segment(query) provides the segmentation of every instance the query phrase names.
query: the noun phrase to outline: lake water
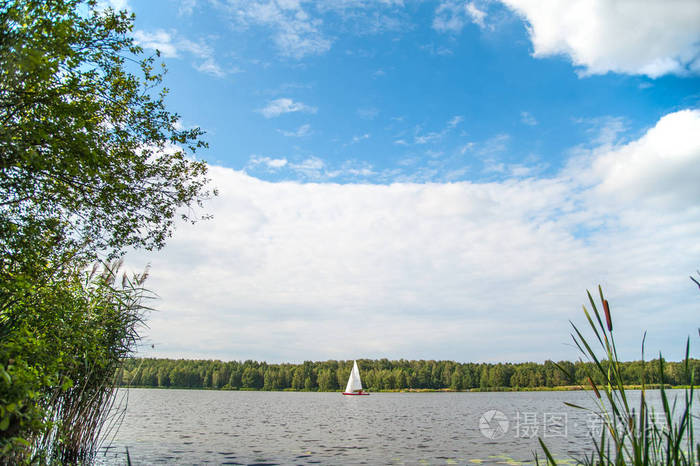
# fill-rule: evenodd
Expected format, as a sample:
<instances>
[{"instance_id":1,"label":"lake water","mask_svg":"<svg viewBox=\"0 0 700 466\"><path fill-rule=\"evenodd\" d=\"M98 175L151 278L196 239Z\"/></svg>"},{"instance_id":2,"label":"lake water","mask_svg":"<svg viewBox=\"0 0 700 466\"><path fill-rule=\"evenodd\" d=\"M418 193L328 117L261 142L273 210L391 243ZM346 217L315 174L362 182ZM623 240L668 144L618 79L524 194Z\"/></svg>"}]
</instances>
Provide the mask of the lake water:
<instances>
[{"instance_id":1,"label":"lake water","mask_svg":"<svg viewBox=\"0 0 700 466\"><path fill-rule=\"evenodd\" d=\"M100 454L98 461L104 464L125 463L126 446L134 464L429 464L510 464L533 463L534 450L542 457L537 438L542 437L555 456L563 460L580 455L590 449L590 431L597 432L600 426L594 417L584 411L565 406L564 401L593 407L591 392L405 393L374 393L370 396L343 396L339 393L222 391L129 389L125 419L110 447Z\"/></svg>"}]
</instances>

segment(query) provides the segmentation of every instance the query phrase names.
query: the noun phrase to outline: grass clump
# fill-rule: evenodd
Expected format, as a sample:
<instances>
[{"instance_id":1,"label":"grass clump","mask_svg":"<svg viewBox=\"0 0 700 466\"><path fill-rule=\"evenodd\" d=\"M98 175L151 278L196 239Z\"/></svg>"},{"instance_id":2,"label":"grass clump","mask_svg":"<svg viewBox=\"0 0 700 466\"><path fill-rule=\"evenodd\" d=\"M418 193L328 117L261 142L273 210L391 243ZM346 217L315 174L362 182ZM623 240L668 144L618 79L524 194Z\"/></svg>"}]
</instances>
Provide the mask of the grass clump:
<instances>
[{"instance_id":1,"label":"grass clump","mask_svg":"<svg viewBox=\"0 0 700 466\"><path fill-rule=\"evenodd\" d=\"M593 450L589 455L577 459L579 464L592 465L657 465L662 464L685 465L695 465L700 457L700 444L695 441L693 423L699 416L693 413L695 391L695 371L690 364L690 338L686 342L685 357L683 362L684 378L688 384L681 396L677 396L670 402L664 383L665 362L660 353L655 365L656 372L661 383L658 387L661 400L661 412L656 412L648 401L648 387L642 382L639 402L633 403L623 382L622 372L614 338L612 317L609 304L598 286L602 314L591 293L587 291L592 313L584 305L583 310L592 334L588 339L572 321L573 332L571 336L583 357L592 363L593 370L588 375L588 383L595 396L596 409L592 409L569 403L564 403L571 407L588 411L600 420L602 428L598 439L592 433ZM540 442L547 464L556 465L556 461L540 437ZM644 338L642 344L642 361L644 361Z\"/></svg>"}]
</instances>

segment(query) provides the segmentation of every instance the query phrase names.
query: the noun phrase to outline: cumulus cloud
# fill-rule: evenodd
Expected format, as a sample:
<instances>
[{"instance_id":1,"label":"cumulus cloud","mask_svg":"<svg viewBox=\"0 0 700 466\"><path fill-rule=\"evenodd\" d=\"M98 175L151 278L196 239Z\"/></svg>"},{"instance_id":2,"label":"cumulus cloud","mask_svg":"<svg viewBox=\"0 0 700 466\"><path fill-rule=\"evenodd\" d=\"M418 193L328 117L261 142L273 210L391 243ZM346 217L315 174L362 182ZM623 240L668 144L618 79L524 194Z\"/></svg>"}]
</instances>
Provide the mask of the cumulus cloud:
<instances>
[{"instance_id":1,"label":"cumulus cloud","mask_svg":"<svg viewBox=\"0 0 700 466\"><path fill-rule=\"evenodd\" d=\"M221 194L207 206L215 219L193 226L182 225L162 253L128 256L131 264L153 263L149 286L162 297L150 322L149 341L158 342L156 356L238 359L256 358L272 361L365 357L445 358L466 361L572 359L576 352L567 344L568 319L580 320L580 305L585 299L585 289L602 282L612 306L623 359L636 358L643 331L648 329L647 347L651 353L661 348L669 359L680 358L686 333L697 325L697 292L686 276L698 267L700 224L699 192L700 142L700 111L682 111L665 116L636 141L592 148L585 161L550 177L511 178L497 182L421 183L398 182L382 185L261 181L243 172L214 166L210 173ZM326 176L327 167L321 159L312 157L284 166L307 174L309 179ZM273 160L261 158L261 163L284 164Z\"/></svg>"},{"instance_id":2,"label":"cumulus cloud","mask_svg":"<svg viewBox=\"0 0 700 466\"><path fill-rule=\"evenodd\" d=\"M269 118L277 117L283 114L297 112L312 113L316 113L318 108L309 106L300 102L296 102L289 98L280 98L271 101L263 108L258 110L264 117Z\"/></svg>"},{"instance_id":3,"label":"cumulus cloud","mask_svg":"<svg viewBox=\"0 0 700 466\"><path fill-rule=\"evenodd\" d=\"M575 0L563 2L556 0L501 0L509 7L520 15L526 22L536 58L560 54L569 56L574 65L581 67L583 74L603 74L609 72L646 75L653 78L667 74L700 74L700 2L693 0L631 2L627 1Z\"/></svg>"},{"instance_id":4,"label":"cumulus cloud","mask_svg":"<svg viewBox=\"0 0 700 466\"><path fill-rule=\"evenodd\" d=\"M614 197L619 202L636 203L641 201L663 208L671 209L696 206L700 197L700 136L700 110L684 110L665 116L640 139L613 150L597 156L593 164L593 172L600 181L596 188L597 193L606 197Z\"/></svg>"}]
</instances>

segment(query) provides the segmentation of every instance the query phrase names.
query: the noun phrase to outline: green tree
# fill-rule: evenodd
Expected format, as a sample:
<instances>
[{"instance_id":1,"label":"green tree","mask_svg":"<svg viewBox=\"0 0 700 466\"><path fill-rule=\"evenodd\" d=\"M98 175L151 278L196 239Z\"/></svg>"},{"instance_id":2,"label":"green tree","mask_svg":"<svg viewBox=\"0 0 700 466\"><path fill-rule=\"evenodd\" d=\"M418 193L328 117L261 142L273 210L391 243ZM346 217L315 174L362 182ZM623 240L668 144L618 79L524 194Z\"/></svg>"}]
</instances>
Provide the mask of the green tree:
<instances>
[{"instance_id":1,"label":"green tree","mask_svg":"<svg viewBox=\"0 0 700 466\"><path fill-rule=\"evenodd\" d=\"M336 375L334 370L330 369L320 370L318 377L318 386L320 391L334 391L338 389Z\"/></svg>"},{"instance_id":2,"label":"green tree","mask_svg":"<svg viewBox=\"0 0 700 466\"><path fill-rule=\"evenodd\" d=\"M0 364L3 381L13 388L0 390L0 439L0 455L12 462L34 461L89 462L96 448L103 407L109 405L118 364L134 347L142 309L142 281L123 278L119 287L116 263L85 279L85 270L91 261L118 256L128 247L162 248L179 217L192 221L202 217L196 209L211 193L207 190L206 164L194 158L197 149L205 146L200 129L177 130L178 116L166 108L162 76L152 57L145 57L129 36L134 18L126 13L99 9L94 0L5 0L0 3ZM169 379L183 386L201 386L200 375L177 369ZM75 418L61 406L80 406L83 432L76 432ZM155 372L136 372L141 383L153 383Z\"/></svg>"},{"instance_id":3,"label":"green tree","mask_svg":"<svg viewBox=\"0 0 700 466\"><path fill-rule=\"evenodd\" d=\"M480 388L483 389L488 388L490 385L489 372L489 366L483 363L480 375Z\"/></svg>"},{"instance_id":4,"label":"green tree","mask_svg":"<svg viewBox=\"0 0 700 466\"><path fill-rule=\"evenodd\" d=\"M230 387L236 389L241 387L242 385L242 379L240 370L236 369L231 372L231 375L228 383Z\"/></svg>"},{"instance_id":5,"label":"green tree","mask_svg":"<svg viewBox=\"0 0 700 466\"><path fill-rule=\"evenodd\" d=\"M450 388L453 390L461 390L463 387L462 383L463 377L461 370L458 366L452 373L451 377Z\"/></svg>"},{"instance_id":6,"label":"green tree","mask_svg":"<svg viewBox=\"0 0 700 466\"><path fill-rule=\"evenodd\" d=\"M304 370L302 366L298 366L295 370L292 380L292 388L296 390L300 390L304 388Z\"/></svg>"},{"instance_id":7,"label":"green tree","mask_svg":"<svg viewBox=\"0 0 700 466\"><path fill-rule=\"evenodd\" d=\"M158 386L161 387L169 387L170 385L170 379L168 371L165 369L159 369L157 375L158 373Z\"/></svg>"},{"instance_id":8,"label":"green tree","mask_svg":"<svg viewBox=\"0 0 700 466\"><path fill-rule=\"evenodd\" d=\"M258 389L263 387L264 381L260 374L259 370L253 367L246 367L243 372L242 377L242 386L245 388L249 388Z\"/></svg>"},{"instance_id":9,"label":"green tree","mask_svg":"<svg viewBox=\"0 0 700 466\"><path fill-rule=\"evenodd\" d=\"M163 74L155 71L153 58L140 58L141 50L128 35L134 20L125 12L99 11L94 1L72 0L4 1L0 13L3 34L0 42L0 191L4 194L0 214L0 243L13 259L24 251L22 239L51 234L63 248L95 258L99 251L116 252L128 247L161 248L170 234L178 213L194 221L197 216L181 207L193 207L209 194L206 190L206 164L186 155L205 145L200 139L201 129L179 130L175 127L179 117L166 109L164 100L167 90L159 89ZM134 61L140 73L131 73Z\"/></svg>"},{"instance_id":10,"label":"green tree","mask_svg":"<svg viewBox=\"0 0 700 466\"><path fill-rule=\"evenodd\" d=\"M313 382L311 378L312 377L306 377L304 383L304 390L309 391L311 391L315 389L316 387Z\"/></svg>"}]
</instances>

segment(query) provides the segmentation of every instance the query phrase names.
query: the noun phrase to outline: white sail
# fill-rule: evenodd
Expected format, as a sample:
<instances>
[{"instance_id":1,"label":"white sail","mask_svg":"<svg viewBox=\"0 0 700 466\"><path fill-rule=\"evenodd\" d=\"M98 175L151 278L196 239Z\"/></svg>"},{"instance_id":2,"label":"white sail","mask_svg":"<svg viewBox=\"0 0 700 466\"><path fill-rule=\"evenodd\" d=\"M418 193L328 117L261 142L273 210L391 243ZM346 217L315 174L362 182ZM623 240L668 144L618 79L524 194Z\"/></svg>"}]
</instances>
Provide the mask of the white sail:
<instances>
[{"instance_id":1,"label":"white sail","mask_svg":"<svg viewBox=\"0 0 700 466\"><path fill-rule=\"evenodd\" d=\"M356 391L362 391L362 385L358 367L356 361L354 361L353 369L350 374L346 388L344 393L352 393Z\"/></svg>"}]
</instances>

